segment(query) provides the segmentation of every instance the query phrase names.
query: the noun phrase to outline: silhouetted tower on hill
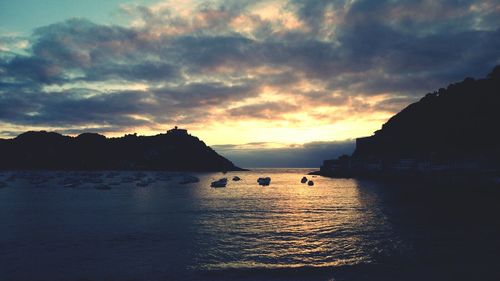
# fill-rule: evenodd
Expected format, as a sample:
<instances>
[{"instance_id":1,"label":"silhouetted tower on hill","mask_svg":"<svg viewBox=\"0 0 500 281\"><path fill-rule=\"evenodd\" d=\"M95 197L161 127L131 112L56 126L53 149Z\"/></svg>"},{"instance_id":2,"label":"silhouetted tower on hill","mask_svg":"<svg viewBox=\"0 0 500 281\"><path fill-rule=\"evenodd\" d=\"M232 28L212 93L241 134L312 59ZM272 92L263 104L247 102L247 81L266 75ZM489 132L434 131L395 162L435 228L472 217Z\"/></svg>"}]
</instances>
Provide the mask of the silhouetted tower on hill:
<instances>
[{"instance_id":1,"label":"silhouetted tower on hill","mask_svg":"<svg viewBox=\"0 0 500 281\"><path fill-rule=\"evenodd\" d=\"M179 129L178 126L175 126L174 128L167 131L167 134L172 135L188 135L187 130L185 129Z\"/></svg>"}]
</instances>

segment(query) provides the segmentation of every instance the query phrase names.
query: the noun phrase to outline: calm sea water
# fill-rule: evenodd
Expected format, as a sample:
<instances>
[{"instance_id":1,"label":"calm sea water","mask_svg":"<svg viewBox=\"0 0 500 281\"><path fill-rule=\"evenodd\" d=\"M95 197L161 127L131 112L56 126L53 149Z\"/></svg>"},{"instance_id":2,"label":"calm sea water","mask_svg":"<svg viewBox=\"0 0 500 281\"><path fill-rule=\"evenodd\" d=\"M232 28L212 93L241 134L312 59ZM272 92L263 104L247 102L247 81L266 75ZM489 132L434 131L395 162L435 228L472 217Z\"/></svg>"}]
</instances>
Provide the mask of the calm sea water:
<instances>
[{"instance_id":1,"label":"calm sea water","mask_svg":"<svg viewBox=\"0 0 500 281\"><path fill-rule=\"evenodd\" d=\"M311 169L258 169L246 172L192 174L200 178L200 182L182 185L180 174L148 172L92 173L3 173L0 178L7 185L0 190L0 280L270 280L499 280L500 244L499 193L491 188L479 187L432 187L406 183L393 184L307 176L316 183L311 188L299 181ZM210 182L226 176L229 180L227 188L210 188ZM261 187L255 182L259 176L271 176L271 186ZM62 186L79 179L83 183L72 188ZM102 184L109 184L110 190L95 189ZM236 174L243 179L237 182L230 180ZM136 183L149 181L144 188Z\"/></svg>"}]
</instances>

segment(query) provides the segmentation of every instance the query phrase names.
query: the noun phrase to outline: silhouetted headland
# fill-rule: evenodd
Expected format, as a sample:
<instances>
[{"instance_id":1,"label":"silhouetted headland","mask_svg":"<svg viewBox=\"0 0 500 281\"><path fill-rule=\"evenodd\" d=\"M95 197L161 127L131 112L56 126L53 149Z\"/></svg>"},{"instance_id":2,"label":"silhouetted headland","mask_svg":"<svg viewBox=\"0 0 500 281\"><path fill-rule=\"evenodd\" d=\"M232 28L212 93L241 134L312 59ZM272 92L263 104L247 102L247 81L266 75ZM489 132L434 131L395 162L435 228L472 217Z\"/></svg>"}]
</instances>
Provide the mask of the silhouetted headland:
<instances>
[{"instance_id":1,"label":"silhouetted headland","mask_svg":"<svg viewBox=\"0 0 500 281\"><path fill-rule=\"evenodd\" d=\"M345 155L333 160L325 160L318 174L333 177L347 177L380 176L384 177L411 176L435 178L445 176L488 177L498 182L500 172L500 66L496 66L486 78L478 80L467 78L461 82L449 85L446 89L442 88L435 92L428 94L419 101L410 105L388 120L374 135L357 139L355 152L350 156Z\"/></svg>"},{"instance_id":2,"label":"silhouetted headland","mask_svg":"<svg viewBox=\"0 0 500 281\"><path fill-rule=\"evenodd\" d=\"M0 139L0 169L29 169L52 170L157 170L180 171L228 171L243 170L217 153L198 138L191 135L186 130L175 127L166 133L153 136L138 136L134 134L130 134L117 138L107 138L102 135L94 133L84 133L74 137L62 135L54 132L38 131L32 131L26 132L12 139Z\"/></svg>"}]
</instances>

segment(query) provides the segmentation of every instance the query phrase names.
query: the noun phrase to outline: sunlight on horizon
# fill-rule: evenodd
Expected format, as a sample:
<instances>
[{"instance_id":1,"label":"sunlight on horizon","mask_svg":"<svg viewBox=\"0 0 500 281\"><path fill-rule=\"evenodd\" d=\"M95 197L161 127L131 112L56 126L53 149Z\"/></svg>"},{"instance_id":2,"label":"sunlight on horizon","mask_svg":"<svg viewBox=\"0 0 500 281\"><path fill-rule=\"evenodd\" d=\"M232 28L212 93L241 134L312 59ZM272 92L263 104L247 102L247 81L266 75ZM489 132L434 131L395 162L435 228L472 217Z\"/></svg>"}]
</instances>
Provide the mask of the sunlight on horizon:
<instances>
[{"instance_id":1,"label":"sunlight on horizon","mask_svg":"<svg viewBox=\"0 0 500 281\"><path fill-rule=\"evenodd\" d=\"M330 124L314 125L314 120L309 120L297 127L291 126L281 126L263 122L241 122L213 124L209 126L186 126L178 125L181 128L187 129L190 134L200 139L209 145L221 145L228 144L239 145L251 143L272 143L275 148L293 145L299 145L311 142L332 141L340 141L353 139L357 137L372 135L374 131L378 130L384 121L383 119L371 119L366 120L351 120ZM114 131L107 132L105 127L94 126L76 127L72 130L83 130L90 133L98 133L110 137L121 137L127 134L135 134L145 136L149 136L164 133L175 126L175 123L170 126L159 126L156 128L146 128L138 127L126 131L112 132ZM57 132L65 135L76 136L82 132L72 132L65 128L11 127L3 126L4 130L19 131L17 130L34 131L44 130ZM12 135L3 135L0 131L0 137L5 138L12 138Z\"/></svg>"}]
</instances>

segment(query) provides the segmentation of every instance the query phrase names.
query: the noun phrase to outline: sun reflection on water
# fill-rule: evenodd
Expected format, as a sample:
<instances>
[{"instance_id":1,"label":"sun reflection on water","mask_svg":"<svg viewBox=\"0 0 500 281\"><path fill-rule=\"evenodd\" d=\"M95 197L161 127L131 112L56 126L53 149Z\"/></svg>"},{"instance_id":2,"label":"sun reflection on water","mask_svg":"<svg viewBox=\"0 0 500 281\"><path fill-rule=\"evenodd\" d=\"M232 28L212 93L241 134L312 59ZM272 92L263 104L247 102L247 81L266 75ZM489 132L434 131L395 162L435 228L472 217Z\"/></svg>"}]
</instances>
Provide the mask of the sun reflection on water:
<instances>
[{"instance_id":1,"label":"sun reflection on water","mask_svg":"<svg viewBox=\"0 0 500 281\"><path fill-rule=\"evenodd\" d=\"M360 190L355 180L332 180L318 177L314 178L315 186L311 187L300 183L301 174L295 171L270 173L266 171L273 181L269 187L258 187L255 181L260 171L246 172L241 182L230 182L226 189L203 188L214 176L203 179L197 192L200 199L198 210L200 215L196 222L201 239L195 263L197 268L205 270L239 268L323 267L367 263L372 261L372 254L380 248L385 236L390 235L388 223L377 208L374 196ZM375 233L381 239L372 239ZM232 172L224 176L231 178Z\"/></svg>"}]
</instances>

